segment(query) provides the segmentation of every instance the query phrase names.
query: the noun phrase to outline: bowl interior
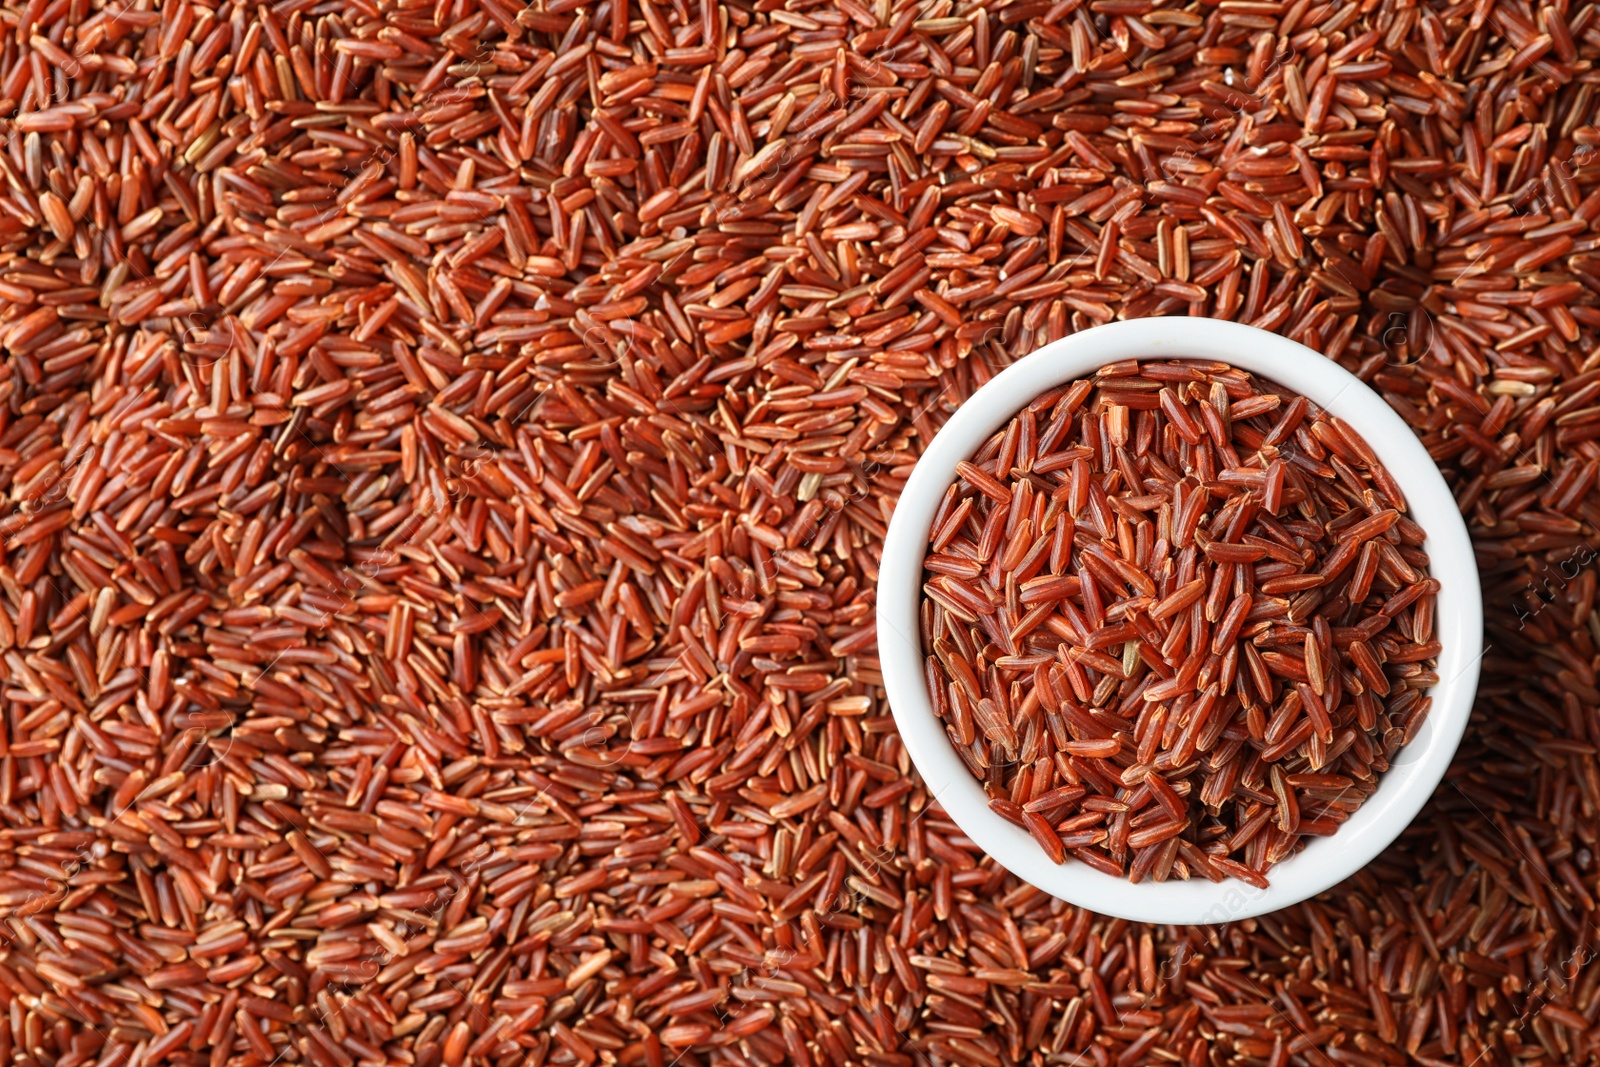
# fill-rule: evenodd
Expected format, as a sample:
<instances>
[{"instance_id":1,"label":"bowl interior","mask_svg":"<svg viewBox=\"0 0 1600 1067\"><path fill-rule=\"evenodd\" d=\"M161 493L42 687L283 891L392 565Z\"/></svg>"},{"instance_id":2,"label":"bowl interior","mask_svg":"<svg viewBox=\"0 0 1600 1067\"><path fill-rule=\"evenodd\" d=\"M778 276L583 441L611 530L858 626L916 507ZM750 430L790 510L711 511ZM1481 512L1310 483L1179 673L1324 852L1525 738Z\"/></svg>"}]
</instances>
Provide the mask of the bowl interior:
<instances>
[{"instance_id":1,"label":"bowl interior","mask_svg":"<svg viewBox=\"0 0 1600 1067\"><path fill-rule=\"evenodd\" d=\"M877 625L883 675L893 714L911 757L934 795L966 835L1013 873L1048 893L1095 911L1138 921L1193 924L1237 920L1288 906L1334 885L1369 862L1410 823L1440 781L1463 734L1475 692L1482 649L1481 597L1477 570L1466 528L1449 488L1415 434L1379 396L1333 361L1293 341L1241 324L1201 318L1154 318L1108 324L1050 343L1003 371L959 407L919 459L895 509L885 543L878 594ZM1271 868L1267 890L1230 879L1131 883L1073 860L1055 865L1027 832L990 811L981 784L959 759L932 707L923 676L919 623L923 563L932 519L957 465L1041 391L1086 376L1107 363L1126 358L1219 360L1295 390L1360 433L1403 489L1410 517L1426 531L1431 573L1439 582L1435 627L1441 647L1430 713L1413 741L1403 748L1373 794L1333 836L1311 839L1298 854Z\"/></svg>"}]
</instances>

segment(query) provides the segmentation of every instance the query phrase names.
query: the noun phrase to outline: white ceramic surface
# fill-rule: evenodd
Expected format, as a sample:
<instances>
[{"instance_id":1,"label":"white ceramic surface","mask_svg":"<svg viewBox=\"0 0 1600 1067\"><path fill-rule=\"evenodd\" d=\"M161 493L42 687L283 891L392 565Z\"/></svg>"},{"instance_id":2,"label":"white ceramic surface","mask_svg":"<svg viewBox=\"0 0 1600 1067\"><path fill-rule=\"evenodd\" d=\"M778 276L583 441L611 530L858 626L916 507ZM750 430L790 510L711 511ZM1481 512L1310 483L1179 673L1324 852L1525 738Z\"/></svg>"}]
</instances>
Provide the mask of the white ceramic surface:
<instances>
[{"instance_id":1,"label":"white ceramic surface","mask_svg":"<svg viewBox=\"0 0 1600 1067\"><path fill-rule=\"evenodd\" d=\"M1188 924L1232 921L1285 908L1329 888L1365 866L1411 822L1439 783L1462 737L1475 693L1482 650L1482 608L1478 574L1466 528L1443 477L1413 432L1379 396L1336 363L1294 341L1244 325L1212 319L1173 317L1111 323L1053 342L1007 368L958 408L919 460L895 509L886 539L878 591L877 628L885 686L900 733L917 768L943 807L970 838L1007 869L1046 892L1097 912L1139 921ZM1301 852L1271 869L1265 891L1233 879L1130 883L1071 859L1057 866L1029 834L991 811L980 783L961 762L932 708L924 679L918 622L923 562L933 516L961 461L1035 397L1055 385L1092 375L1100 366L1133 357L1158 359L1191 358L1223 361L1299 392L1361 433L1405 492L1409 516L1426 530L1432 575L1440 581L1435 634L1442 645L1431 711L1418 735L1381 778L1379 788L1333 836L1312 839Z\"/></svg>"}]
</instances>

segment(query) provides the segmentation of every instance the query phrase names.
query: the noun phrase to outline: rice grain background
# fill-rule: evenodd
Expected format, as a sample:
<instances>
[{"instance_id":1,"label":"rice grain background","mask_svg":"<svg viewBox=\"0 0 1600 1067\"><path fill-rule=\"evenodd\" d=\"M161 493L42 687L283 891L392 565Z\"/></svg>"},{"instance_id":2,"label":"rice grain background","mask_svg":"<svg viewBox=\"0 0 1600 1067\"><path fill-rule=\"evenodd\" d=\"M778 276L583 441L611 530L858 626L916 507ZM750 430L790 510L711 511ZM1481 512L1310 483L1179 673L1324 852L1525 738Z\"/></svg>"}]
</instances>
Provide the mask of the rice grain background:
<instances>
[{"instance_id":1,"label":"rice grain background","mask_svg":"<svg viewBox=\"0 0 1600 1067\"><path fill-rule=\"evenodd\" d=\"M1596 7L1588 4L1089 0L797 0L387 0L240 2L15 0L0 7L0 725L0 1058L32 1067L654 1064L1562 1064L1595 1059L1597 740L1595 569L1600 420ZM1386 856L1324 898L1253 921L1181 928L1130 925L1078 911L1007 878L927 799L882 703L871 618L880 539L904 474L953 406L1010 361L1050 339L1115 317L1208 314L1280 330L1358 371L1411 423L1447 472L1479 547L1489 642L1475 723L1434 803Z\"/></svg>"}]
</instances>

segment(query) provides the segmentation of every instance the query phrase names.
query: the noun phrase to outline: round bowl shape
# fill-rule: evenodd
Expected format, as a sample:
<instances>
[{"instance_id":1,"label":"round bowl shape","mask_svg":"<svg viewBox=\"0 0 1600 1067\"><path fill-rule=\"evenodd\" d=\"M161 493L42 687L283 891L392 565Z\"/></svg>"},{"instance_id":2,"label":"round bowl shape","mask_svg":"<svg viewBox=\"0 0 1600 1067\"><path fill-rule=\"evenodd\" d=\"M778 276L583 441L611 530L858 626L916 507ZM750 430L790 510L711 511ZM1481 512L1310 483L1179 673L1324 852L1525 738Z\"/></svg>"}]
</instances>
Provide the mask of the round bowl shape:
<instances>
[{"instance_id":1,"label":"round bowl shape","mask_svg":"<svg viewBox=\"0 0 1600 1067\"><path fill-rule=\"evenodd\" d=\"M1441 473L1413 432L1379 396L1335 362L1294 341L1242 324L1205 318L1169 317L1111 323L1050 343L998 374L956 410L916 465L895 508L885 542L878 592L877 629L884 683L903 742L930 790L964 833L1005 868L1043 891L1093 911L1137 921L1187 924L1235 921L1290 906L1339 883L1373 859L1412 821L1441 780L1465 730L1476 688L1482 651L1482 607L1478 572L1463 519ZM1430 712L1412 742L1401 749L1373 795L1332 836L1310 839L1302 850L1269 870L1267 890L1231 879L1131 883L1071 859L1056 865L1027 832L990 810L982 785L960 759L935 714L925 684L919 618L925 557L932 518L960 463L1034 398L1056 385L1092 375L1099 367L1128 358L1160 360L1191 358L1224 362L1296 391L1361 434L1404 491L1409 517L1424 528L1432 575L1438 582L1435 638L1442 643Z\"/></svg>"}]
</instances>

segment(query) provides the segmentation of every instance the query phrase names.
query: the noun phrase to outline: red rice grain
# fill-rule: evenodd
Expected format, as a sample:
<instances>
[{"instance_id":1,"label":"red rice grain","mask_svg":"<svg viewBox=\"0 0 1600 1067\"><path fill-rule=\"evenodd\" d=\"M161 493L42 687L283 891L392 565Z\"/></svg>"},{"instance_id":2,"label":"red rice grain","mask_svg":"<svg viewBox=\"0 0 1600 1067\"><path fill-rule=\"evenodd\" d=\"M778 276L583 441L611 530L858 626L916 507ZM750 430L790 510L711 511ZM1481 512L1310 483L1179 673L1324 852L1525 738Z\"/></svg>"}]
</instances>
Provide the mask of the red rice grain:
<instances>
[{"instance_id":1,"label":"red rice grain","mask_svg":"<svg viewBox=\"0 0 1600 1067\"><path fill-rule=\"evenodd\" d=\"M1438 583L1427 577L1420 529L1404 519L1405 503L1354 432L1300 397L1222 364L1123 361L1090 379L1052 389L1027 406L957 470L933 524L938 549L927 557L923 626L926 672L958 755L985 785L995 811L1025 827L1056 863L1070 855L1131 878L1223 877L1214 859L1226 856L1253 884L1312 835L1329 835L1357 809L1427 713L1438 642L1418 637L1418 611L1430 617ZM1326 772L1344 783L1336 794L1296 789L1292 777ZM1401 566L1351 568L1370 545L1376 556L1403 552ZM1115 801L1115 809L1085 808L1085 797Z\"/></svg>"}]
</instances>

